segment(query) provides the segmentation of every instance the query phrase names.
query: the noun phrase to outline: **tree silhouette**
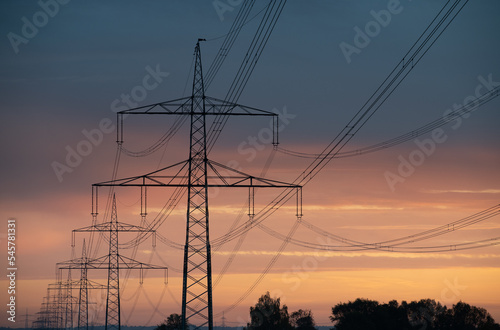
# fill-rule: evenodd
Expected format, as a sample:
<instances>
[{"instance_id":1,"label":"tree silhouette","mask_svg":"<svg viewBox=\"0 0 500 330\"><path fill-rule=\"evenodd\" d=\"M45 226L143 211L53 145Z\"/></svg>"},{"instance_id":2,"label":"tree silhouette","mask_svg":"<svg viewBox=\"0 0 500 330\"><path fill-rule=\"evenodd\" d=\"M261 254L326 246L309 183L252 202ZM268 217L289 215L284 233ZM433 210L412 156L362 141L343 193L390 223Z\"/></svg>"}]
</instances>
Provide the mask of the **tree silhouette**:
<instances>
[{"instance_id":1,"label":"tree silhouette","mask_svg":"<svg viewBox=\"0 0 500 330\"><path fill-rule=\"evenodd\" d=\"M408 304L406 301L403 301L400 306L406 310L411 324L414 329L418 329L435 330L437 325L437 316L444 312L447 308L434 300L430 299L423 299L419 301L413 301Z\"/></svg>"},{"instance_id":2,"label":"tree silhouette","mask_svg":"<svg viewBox=\"0 0 500 330\"><path fill-rule=\"evenodd\" d=\"M490 314L485 309L472 306L461 301L454 305L452 309L448 309L439 315L438 316L438 323L440 327L439 329L448 330L493 330L500 329L500 325L496 324Z\"/></svg>"},{"instance_id":3,"label":"tree silhouette","mask_svg":"<svg viewBox=\"0 0 500 330\"><path fill-rule=\"evenodd\" d=\"M316 330L314 319L310 310L305 310L299 309L299 310L292 313L290 317L291 322L292 326L296 329L305 330Z\"/></svg>"},{"instance_id":4,"label":"tree silhouette","mask_svg":"<svg viewBox=\"0 0 500 330\"><path fill-rule=\"evenodd\" d=\"M332 308L332 315L330 319L335 325L337 330L354 330L358 329L371 330L455 330L500 330L500 325L494 322L493 318L485 309L476 307L462 302L459 302L450 309L431 299L425 299L408 303L404 301L399 305L397 301L393 300L386 304L380 304L376 301L364 299L358 299L353 302L341 303Z\"/></svg>"},{"instance_id":5,"label":"tree silhouette","mask_svg":"<svg viewBox=\"0 0 500 330\"><path fill-rule=\"evenodd\" d=\"M271 298L269 292L268 292L259 298L257 303L254 307L250 307L250 312L251 322L243 329L250 330L262 330L283 329L283 330L294 329L290 323L290 319L287 306L285 304L281 308L280 298Z\"/></svg>"},{"instance_id":6,"label":"tree silhouette","mask_svg":"<svg viewBox=\"0 0 500 330\"><path fill-rule=\"evenodd\" d=\"M330 320L335 323L336 322L336 330L363 329L368 330L377 329L373 319L376 310L379 305L379 302L370 300L357 298L354 302L342 303L337 304L336 306L332 308L332 316L330 316Z\"/></svg>"},{"instance_id":7,"label":"tree silhouette","mask_svg":"<svg viewBox=\"0 0 500 330\"><path fill-rule=\"evenodd\" d=\"M155 330L181 330L182 328L182 320L181 315L177 314L178 313L173 313L168 316L166 320L155 328Z\"/></svg>"}]
</instances>

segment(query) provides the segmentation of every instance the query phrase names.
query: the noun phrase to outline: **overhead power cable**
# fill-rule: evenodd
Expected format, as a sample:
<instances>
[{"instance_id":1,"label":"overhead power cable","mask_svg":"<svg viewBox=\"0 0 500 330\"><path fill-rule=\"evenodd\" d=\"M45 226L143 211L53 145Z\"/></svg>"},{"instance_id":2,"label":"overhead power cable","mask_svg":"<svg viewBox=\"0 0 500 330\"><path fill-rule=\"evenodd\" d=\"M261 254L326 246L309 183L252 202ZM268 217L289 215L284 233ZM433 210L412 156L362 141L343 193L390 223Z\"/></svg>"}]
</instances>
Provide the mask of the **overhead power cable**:
<instances>
[{"instance_id":1,"label":"overhead power cable","mask_svg":"<svg viewBox=\"0 0 500 330\"><path fill-rule=\"evenodd\" d=\"M500 203L494 206L481 211L469 216L435 228L418 233L394 239L372 243L366 243L346 238L326 231L311 223L306 220L302 219L301 224L310 230L318 234L338 243L339 245L313 243L294 239L289 239L290 243L299 246L317 250L340 251L355 251L371 249L394 252L409 252L416 249L415 247L406 247L406 245L425 240L460 230L470 226L500 215ZM283 241L286 240L286 236L279 233L263 224L259 224L259 228L268 234ZM425 247L430 250L432 246Z\"/></svg>"},{"instance_id":2,"label":"overhead power cable","mask_svg":"<svg viewBox=\"0 0 500 330\"><path fill-rule=\"evenodd\" d=\"M363 243L359 246L350 250L342 249L342 251L351 251L368 250L372 249L389 251L389 252L422 253L433 253L453 251L459 251L485 247L490 246L500 245L500 236L486 239L463 243L434 246L428 246L410 247L406 248L395 246L387 246L383 247L382 243L398 241L405 238L397 239L380 243L369 244ZM294 240L292 237L296 230L298 225L305 221L298 217L286 237L282 238L281 234L277 238L282 239L282 244L279 249L256 280L252 284L236 301L221 312L216 315L219 316L223 313L233 310L236 307L251 293L263 279L274 265L286 246L291 242L296 244L297 240ZM499 204L493 207L466 218L457 221L451 224L462 224L468 220L478 217L477 222L490 218L499 214ZM432 230L413 235L407 236L406 239L410 239L416 241L415 237L422 235L426 235L433 231L437 231L449 228L450 224L438 227ZM317 250L338 251L337 248L344 248L345 246L334 247L330 245L321 245L313 247ZM337 239L338 235L331 235ZM260 223L259 227L263 226Z\"/></svg>"},{"instance_id":3,"label":"overhead power cable","mask_svg":"<svg viewBox=\"0 0 500 330\"><path fill-rule=\"evenodd\" d=\"M232 310L240 304L244 299L248 297L269 272L272 268L288 244L289 241L296 231L300 223L299 218L293 225L286 237L286 238L281 244L277 251L277 252L266 266L262 272L247 290L232 304L219 313L215 314L215 316L221 316L223 312L228 312Z\"/></svg>"},{"instance_id":4,"label":"overhead power cable","mask_svg":"<svg viewBox=\"0 0 500 330\"><path fill-rule=\"evenodd\" d=\"M394 138L366 147L354 150L344 152L340 152L330 156L330 159L335 158L341 158L357 156L378 151L392 147L417 138L464 116L479 109L483 105L500 95L500 86L499 86L480 96L473 101L454 110L448 114L437 119L409 132ZM301 158L318 158L321 154L316 154L300 152L278 147L277 150L282 153Z\"/></svg>"},{"instance_id":5,"label":"overhead power cable","mask_svg":"<svg viewBox=\"0 0 500 330\"><path fill-rule=\"evenodd\" d=\"M267 5L262 8L262 9L249 19L244 22L245 23L240 26L240 29L252 21L263 12L266 8L266 7L270 5L270 3L267 4ZM206 41L211 42L209 41L213 41L227 37L228 33L217 37L208 38ZM250 0L244 0L247 1L252 1Z\"/></svg>"},{"instance_id":6,"label":"overhead power cable","mask_svg":"<svg viewBox=\"0 0 500 330\"><path fill-rule=\"evenodd\" d=\"M448 1L403 58L396 66L376 90L348 123L324 149L317 158L310 163L295 180L292 184L305 185L313 179L343 148L352 138L366 123L383 104L387 99L396 89L422 58L441 35L469 0L464 1L460 7L462 0L456 0L450 6ZM255 219L250 226L243 224L237 228L229 235L225 235L215 240L214 244L224 241L230 241L259 224L266 219L289 200L293 197L293 190L284 190L260 211L256 214Z\"/></svg>"},{"instance_id":7,"label":"overhead power cable","mask_svg":"<svg viewBox=\"0 0 500 330\"><path fill-rule=\"evenodd\" d=\"M109 243L109 237L106 236L104 232L98 232L97 237L97 241L95 241L95 233L91 231L90 238L88 248L88 254L94 258L96 257L100 247L100 244L103 242ZM122 151L122 144L118 142L116 151L112 174L112 180L116 180ZM102 221L103 223L110 219L111 210L112 204L112 200L114 191L114 187L110 187L106 204L104 215ZM95 225L97 221L97 214L93 214L92 225Z\"/></svg>"},{"instance_id":8,"label":"overhead power cable","mask_svg":"<svg viewBox=\"0 0 500 330\"><path fill-rule=\"evenodd\" d=\"M414 59L419 59L414 63L416 64L428 50L429 48L442 33L451 21L446 23L445 18L449 17L460 1L456 1L443 16L442 14L449 2L442 9L417 41L412 47L405 57L410 57L414 62ZM235 238L236 237L249 230L255 225L255 223L251 225L244 224L228 235L219 238L220 242L224 243ZM325 148L325 152L321 154L323 156L318 158L308 167L313 169L309 174L313 174L320 164L329 159L328 156L333 153L334 149ZM382 85L386 84L386 82L390 81L394 84L389 84L389 86L394 85L395 79L389 80L389 78L402 63L402 67L399 71L397 77L401 76L401 71L409 70L402 78L406 77L408 73L414 66L414 64L410 67L403 61L399 63ZM276 208L269 208L269 204L264 210L258 214L259 223L273 213ZM286 192L285 194L281 194L282 199L275 199L275 205L282 205L285 201L285 196L287 201L290 196L290 192ZM387 88L383 89L380 86L377 91L381 90L389 93L390 95L403 79L397 82L391 91ZM304 175L303 177L298 178L299 182L309 181L313 177ZM370 99L380 100L380 96L377 97L375 92ZM463 7L466 4L464 3L455 14L451 16L453 19ZM419 46L418 42L422 39L424 44ZM360 128L353 126L348 131L357 128L356 132ZM369 109L373 109L373 101L368 108ZM417 51L413 53L409 53L412 49L416 49ZM359 110L355 117L359 115L363 108ZM434 22L436 26L432 30L431 28ZM430 43L427 48L424 47L426 43ZM437 28L443 26L445 27L440 30ZM336 139L335 138L329 146L331 146ZM430 31L428 35L426 37L426 32ZM369 104L368 100L364 107ZM350 121L354 123L354 118ZM419 55L420 51L424 54ZM322 168L321 166L316 173ZM441 15L442 18L438 19ZM355 121L358 123L361 121ZM304 173L308 173L305 170ZM214 242L216 245L218 242ZM377 108L381 105L380 103Z\"/></svg>"},{"instance_id":9,"label":"overhead power cable","mask_svg":"<svg viewBox=\"0 0 500 330\"><path fill-rule=\"evenodd\" d=\"M213 281L214 288L218 285L229 268L234 260L244 241L247 236L248 235L244 234L239 237L237 242L233 248L232 252L228 259L225 262L221 270L218 274L214 282ZM268 171L276 154L276 150L273 149L270 154L266 163L259 176L259 177L264 178ZM244 215L248 209L248 203L242 207L238 215L238 216L228 231L230 233ZM220 246L215 246L214 251L218 251L224 245L218 245ZM258 189L254 189L254 193L256 193Z\"/></svg>"},{"instance_id":10,"label":"overhead power cable","mask_svg":"<svg viewBox=\"0 0 500 330\"><path fill-rule=\"evenodd\" d=\"M228 55L240 33L243 26L248 23L247 19L253 7L255 0L246 0L248 1L243 1L243 3L229 31L225 36L225 38L215 58L212 62L204 78L205 91L207 90L211 84L213 80L219 71L221 67ZM208 41L215 40L213 39L209 39Z\"/></svg>"},{"instance_id":11,"label":"overhead power cable","mask_svg":"<svg viewBox=\"0 0 500 330\"><path fill-rule=\"evenodd\" d=\"M286 3L286 0L277 1L271 0L268 6L267 6L260 23L250 45L234 79L224 99L226 102L237 103L250 77L253 72L258 61L274 29ZM229 116L215 116L214 120L210 127L207 142L207 152L211 151L227 122Z\"/></svg>"},{"instance_id":12,"label":"overhead power cable","mask_svg":"<svg viewBox=\"0 0 500 330\"><path fill-rule=\"evenodd\" d=\"M255 0L250 0L248 1L244 1L229 31L214 60L208 70L204 80L205 84L205 89L207 89L219 71L227 56L238 36L243 26L248 22L246 20L254 4ZM170 141L171 138L176 134L178 130L187 119L187 116L178 116L175 120L172 126L159 140L149 147L141 151L133 151L123 148L123 152L128 155L134 157L143 157L151 154L158 150ZM185 93L191 71L194 64L194 56L193 59L188 77L183 94Z\"/></svg>"},{"instance_id":13,"label":"overhead power cable","mask_svg":"<svg viewBox=\"0 0 500 330\"><path fill-rule=\"evenodd\" d=\"M127 155L133 157L144 157L149 155L157 151L164 146L170 142L170 141L186 121L188 117L186 116L178 116L168 131L157 141L146 149L139 151L133 151L126 148L122 146L122 152Z\"/></svg>"},{"instance_id":14,"label":"overhead power cable","mask_svg":"<svg viewBox=\"0 0 500 330\"><path fill-rule=\"evenodd\" d=\"M469 0L466 0L461 7L458 7L462 0L457 0L449 7L449 0L410 49L389 75L361 108L341 132L327 145L323 151L298 177L293 183L304 186L314 178L329 162L332 158L329 156L339 153L342 149L352 138L366 123L394 91L446 29L462 9ZM242 235L261 223L293 197L293 190L285 190L275 198L257 214L251 223L246 223L240 226L229 235L225 235L214 241L215 244L227 242L236 238ZM271 268L274 264L281 253L279 250L273 259L269 262L267 267ZM263 278L259 277L252 285L250 290L253 290ZM241 300L239 299L228 308L234 308ZM288 240L282 242L286 247ZM295 225L294 223L290 232L292 232ZM215 132L220 131L216 129Z\"/></svg>"},{"instance_id":15,"label":"overhead power cable","mask_svg":"<svg viewBox=\"0 0 500 330\"><path fill-rule=\"evenodd\" d=\"M361 128L367 121L378 109L399 85L402 81L425 54L432 45L461 10L465 4L465 2L461 7L457 7L460 1L456 1L446 13L442 16L440 20L434 20L431 25L437 22L432 30L426 30L423 35L424 36L426 32L430 33L424 38L421 37L414 46L422 39L422 45L415 48L411 48L407 55L410 54L409 60L403 59L383 83L349 123L304 172L296 181L303 185L312 180L331 159L331 155L338 154L343 147ZM225 235L220 242L227 242L241 235L257 225L258 225L291 198L291 192L287 191L276 198L256 216L256 221L249 225L246 223L240 226L229 235ZM219 135L222 128L211 130L215 136ZM269 265L269 270L281 252L278 252ZM288 244L289 240L284 240L284 245ZM447 17L451 17L450 21L446 23ZM438 14L438 18L443 11L443 10ZM395 70L401 66L400 70ZM243 232L240 228L244 228ZM224 126L222 122L221 127Z\"/></svg>"},{"instance_id":16,"label":"overhead power cable","mask_svg":"<svg viewBox=\"0 0 500 330\"><path fill-rule=\"evenodd\" d=\"M220 68L236 39L243 25L249 22L246 20L253 6L254 0L244 1L244 2L228 34L216 57L212 63L208 71L208 84L210 84ZM180 198L184 197L185 190L181 188L176 188L170 198L161 211L151 224L151 228L155 229L161 226L175 208L178 203ZM136 154L148 154L155 151L169 141L170 136L168 131L160 140L151 147L144 151ZM146 239L150 235L147 233L138 233L138 237L137 241L123 244L123 246L131 247L132 245L139 244ZM183 245L176 243L161 235L158 236L159 241L175 248L183 248ZM268 5L261 10L256 16L260 14L264 9L268 9L274 1L271 0Z\"/></svg>"},{"instance_id":17,"label":"overhead power cable","mask_svg":"<svg viewBox=\"0 0 500 330\"><path fill-rule=\"evenodd\" d=\"M225 99L235 103L235 95L239 97L261 55L264 48L273 30L286 2L283 0L278 2L270 0L269 5L265 7L265 12L244 59L229 91ZM168 216L179 202L178 198L184 196L185 190L181 188L176 188L168 202L151 224L151 229L157 229L168 217ZM216 116L209 130L207 141L207 151L211 150L225 123L223 121L226 116ZM170 246L177 246L177 243L171 241L159 235L157 239ZM151 234L147 233L139 233L140 238L139 242L143 241ZM243 6L240 10L245 10ZM233 31L238 28L234 27Z\"/></svg>"}]
</instances>

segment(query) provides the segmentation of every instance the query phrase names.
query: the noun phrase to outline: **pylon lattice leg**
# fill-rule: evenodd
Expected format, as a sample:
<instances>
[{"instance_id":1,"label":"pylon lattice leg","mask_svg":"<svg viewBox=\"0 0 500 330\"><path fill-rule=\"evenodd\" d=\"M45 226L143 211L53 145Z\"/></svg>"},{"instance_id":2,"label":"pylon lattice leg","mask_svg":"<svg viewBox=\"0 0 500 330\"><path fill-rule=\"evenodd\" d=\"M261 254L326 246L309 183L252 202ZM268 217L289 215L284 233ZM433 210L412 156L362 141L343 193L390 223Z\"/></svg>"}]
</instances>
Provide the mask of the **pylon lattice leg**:
<instances>
[{"instance_id":1,"label":"pylon lattice leg","mask_svg":"<svg viewBox=\"0 0 500 330\"><path fill-rule=\"evenodd\" d=\"M205 111L205 101L200 49L198 42L195 52L196 57L192 99L189 168L188 197L186 240L184 254L182 313L183 329L187 329L187 324L196 320L198 327L207 326L209 330L213 329L212 290L211 271L211 256L209 236L209 222L207 176L207 169Z\"/></svg>"},{"instance_id":2,"label":"pylon lattice leg","mask_svg":"<svg viewBox=\"0 0 500 330\"><path fill-rule=\"evenodd\" d=\"M108 284L106 308L106 321L105 330L116 329L120 330L121 326L120 317L120 307L119 284L118 236L118 229L116 205L115 197L113 197L113 203L111 216L110 231L109 256L108 279Z\"/></svg>"},{"instance_id":3,"label":"pylon lattice leg","mask_svg":"<svg viewBox=\"0 0 500 330\"><path fill-rule=\"evenodd\" d=\"M86 250L85 239L83 243L82 254L82 260L85 264L83 266L81 270L80 282L79 299L78 322L78 329L82 330L83 329L88 330L88 282L86 262L87 258L86 254Z\"/></svg>"}]
</instances>

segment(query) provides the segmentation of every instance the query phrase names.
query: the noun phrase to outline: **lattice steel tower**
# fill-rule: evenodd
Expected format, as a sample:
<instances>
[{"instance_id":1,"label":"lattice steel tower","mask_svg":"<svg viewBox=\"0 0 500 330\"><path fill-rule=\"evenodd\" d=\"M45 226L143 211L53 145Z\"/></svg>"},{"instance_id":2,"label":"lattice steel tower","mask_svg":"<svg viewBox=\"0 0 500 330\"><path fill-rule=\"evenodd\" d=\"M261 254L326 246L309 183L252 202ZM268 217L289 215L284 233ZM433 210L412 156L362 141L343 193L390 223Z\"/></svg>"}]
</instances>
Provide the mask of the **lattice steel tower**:
<instances>
[{"instance_id":1,"label":"lattice steel tower","mask_svg":"<svg viewBox=\"0 0 500 330\"><path fill-rule=\"evenodd\" d=\"M116 198L113 194L111 217L110 221L98 224L96 224L97 210L97 204L93 204L92 214L94 218L93 225L78 229L73 230L73 236L72 240L74 241L74 233L79 232L100 232L109 234L109 250L108 254L97 258L87 258L85 244L82 251L82 258L57 263L59 270L81 269L79 309L79 328L88 328L88 289L98 287L86 278L88 269L104 269L108 270L106 309L106 314L105 329L115 329L120 330L121 326L120 292L119 279L119 273L120 269L135 269L140 270L140 282L142 285L143 279L143 270L148 269L167 270L167 267L154 265L143 263L127 257L119 253L118 242L118 236L120 232L150 233L154 235L154 230L150 228L144 228L139 226L118 222L116 203Z\"/></svg>"},{"instance_id":2,"label":"lattice steel tower","mask_svg":"<svg viewBox=\"0 0 500 330\"><path fill-rule=\"evenodd\" d=\"M80 280L78 312L78 329L88 329L88 274L87 263L88 263L85 240L84 239L82 249L82 256L81 258L82 264Z\"/></svg>"},{"instance_id":3,"label":"lattice steel tower","mask_svg":"<svg viewBox=\"0 0 500 330\"><path fill-rule=\"evenodd\" d=\"M196 329L206 326L209 330L213 330L213 321L211 251L209 232L209 215L208 188L216 187L247 188L249 192L249 216L254 217L254 188L280 188L297 189L297 195L301 194L301 186L252 176L211 160L207 159L207 145L206 116L215 116L216 120L230 115L243 116L266 116L271 117L276 128L273 137L273 142L277 144L278 122L277 114L206 96L204 90L201 54L199 40L195 48L195 62L192 95L187 97L118 112L117 144L123 144L123 116L134 114L186 115L190 117L190 147L188 160L139 176L120 179L93 184L97 196L97 189L102 186L130 186L141 187L141 192L150 186L163 187L188 188L186 233L184 251L182 301L182 329L188 329L188 322L192 323L194 319L201 320L201 324L196 325ZM230 173L224 176L220 173ZM216 125L221 122L213 121Z\"/></svg>"},{"instance_id":4,"label":"lattice steel tower","mask_svg":"<svg viewBox=\"0 0 500 330\"><path fill-rule=\"evenodd\" d=\"M190 148L189 156L187 221L185 246L184 251L182 304L183 328L186 328L186 313L204 315L206 307L206 313L209 329L212 329L213 319L212 292L211 261L211 255L209 235L209 219L207 177L206 123L205 99L201 57L199 41L195 49L195 65L192 96L191 111ZM198 307L199 302L203 308Z\"/></svg>"},{"instance_id":5,"label":"lattice steel tower","mask_svg":"<svg viewBox=\"0 0 500 330\"><path fill-rule=\"evenodd\" d=\"M113 196L111 219L109 225L109 235L110 240L109 244L108 267L108 283L106 306L106 316L105 329L120 329L121 322L120 303L119 269L118 237L118 226L116 204L115 196Z\"/></svg>"}]
</instances>

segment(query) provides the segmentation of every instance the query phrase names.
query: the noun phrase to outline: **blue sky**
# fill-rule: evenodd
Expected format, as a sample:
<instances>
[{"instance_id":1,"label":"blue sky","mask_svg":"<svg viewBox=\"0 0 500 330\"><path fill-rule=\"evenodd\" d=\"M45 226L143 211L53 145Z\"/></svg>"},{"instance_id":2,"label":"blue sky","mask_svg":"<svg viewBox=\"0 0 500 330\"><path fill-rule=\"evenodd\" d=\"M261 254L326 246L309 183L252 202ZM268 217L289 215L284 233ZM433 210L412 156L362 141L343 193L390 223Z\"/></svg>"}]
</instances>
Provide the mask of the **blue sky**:
<instances>
[{"instance_id":1,"label":"blue sky","mask_svg":"<svg viewBox=\"0 0 500 330\"><path fill-rule=\"evenodd\" d=\"M90 184L110 178L115 148L115 133L105 133L101 142L60 182L52 167L53 161L64 163L69 148L75 149L86 137L82 132L97 129L103 120L115 120L112 104L124 94L129 94L153 70L162 71L161 81L137 104L144 105L189 95L190 71L196 39L207 38L202 45L203 66L208 68L219 48L235 17L240 5L236 0L228 11L219 14L212 1L73 1L58 5L57 11L29 37L23 34L24 24L40 18L41 5L36 1L1 1L0 6L0 92L2 97L0 129L2 162L0 198L2 218L15 217L23 220L27 228L41 228L54 238L52 247L47 238L46 265L41 266L40 277L48 280L52 275L54 263L68 258L64 239L71 229L89 224ZM356 26L362 28L375 19L370 11L386 10L393 1L289 1L239 102L267 110L284 110L295 116L280 135L283 148L318 153L347 122L401 58L443 5L443 1L401 1L389 23L357 54L353 54L348 62L340 47L341 42L354 44ZM399 155L407 156L415 147L411 142L369 157L336 162L328 167L317 182L313 182L305 200L314 205L337 202L394 204L433 199L421 195L423 190L491 190L496 192L471 196L446 196L440 201L449 207L465 205L463 213L453 211L436 222L456 219L492 205L498 200L500 154L498 150L500 114L496 98L464 120L459 130L444 126L449 138L417 172L393 194L382 179L384 171L397 169ZM499 1L470 1L403 83L346 149L361 147L400 135L442 116L446 110L464 101L484 79L500 83ZM215 155L225 161L236 159L249 171L260 172L270 150L269 145L253 163L236 153L240 143L268 124L266 120L231 120L216 149ZM223 99L262 16L258 16L246 24L220 72L206 94ZM185 128L165 153L143 161L124 159L122 173L142 173L184 158L188 154L183 148L187 138ZM137 148L155 142L169 121L144 121L130 124L130 143ZM271 169L270 178L293 179L307 165L307 161L280 156ZM36 279L36 268L26 263L26 277ZM12 46L12 34L25 37L27 42ZM251 18L263 8L267 1L256 1ZM26 260L35 260L41 256L30 248ZM494 257L485 264L496 268L499 257ZM246 272L244 265L233 272ZM329 226L318 219L317 225ZM410 214L424 216L413 210Z\"/></svg>"}]
</instances>

